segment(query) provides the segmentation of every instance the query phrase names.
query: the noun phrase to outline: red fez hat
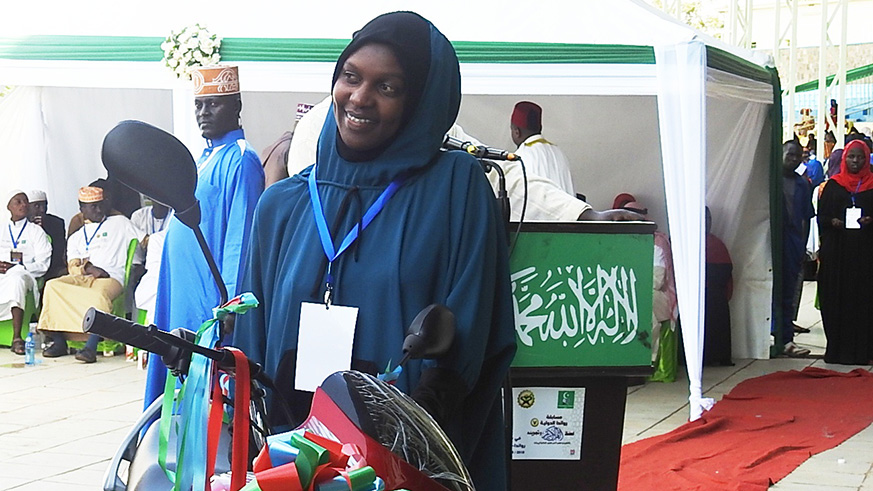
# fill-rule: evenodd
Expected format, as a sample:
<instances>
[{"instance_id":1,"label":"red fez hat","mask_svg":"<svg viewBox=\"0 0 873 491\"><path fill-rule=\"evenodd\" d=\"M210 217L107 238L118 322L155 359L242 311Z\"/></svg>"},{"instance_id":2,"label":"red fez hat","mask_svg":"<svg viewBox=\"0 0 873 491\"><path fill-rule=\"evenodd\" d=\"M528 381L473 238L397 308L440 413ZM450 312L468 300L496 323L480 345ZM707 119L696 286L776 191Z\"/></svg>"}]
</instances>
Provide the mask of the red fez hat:
<instances>
[{"instance_id":1,"label":"red fez hat","mask_svg":"<svg viewBox=\"0 0 873 491\"><path fill-rule=\"evenodd\" d=\"M542 108L538 105L532 102L526 101L522 101L515 105L511 118L511 123L517 127L538 132L542 130Z\"/></svg>"},{"instance_id":2,"label":"red fez hat","mask_svg":"<svg viewBox=\"0 0 873 491\"><path fill-rule=\"evenodd\" d=\"M617 195L614 199L612 207L614 209L620 209L625 207L625 205L631 202L635 202L636 198L632 194L626 193L622 193Z\"/></svg>"}]
</instances>

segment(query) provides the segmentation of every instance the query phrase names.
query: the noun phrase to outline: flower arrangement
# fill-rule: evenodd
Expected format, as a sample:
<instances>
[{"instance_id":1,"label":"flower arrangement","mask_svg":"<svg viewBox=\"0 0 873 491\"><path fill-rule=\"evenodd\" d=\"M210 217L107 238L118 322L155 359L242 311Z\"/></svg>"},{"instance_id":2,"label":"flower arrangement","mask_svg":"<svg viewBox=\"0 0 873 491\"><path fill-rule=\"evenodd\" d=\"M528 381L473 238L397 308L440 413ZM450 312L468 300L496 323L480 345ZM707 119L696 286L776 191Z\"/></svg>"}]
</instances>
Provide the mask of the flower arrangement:
<instances>
[{"instance_id":1,"label":"flower arrangement","mask_svg":"<svg viewBox=\"0 0 873 491\"><path fill-rule=\"evenodd\" d=\"M177 33L173 30L161 45L164 55L163 61L175 74L179 78L191 79L191 70L195 67L217 64L220 59L219 49L221 44L221 38L214 34L209 33L207 29L197 24L187 26Z\"/></svg>"}]
</instances>

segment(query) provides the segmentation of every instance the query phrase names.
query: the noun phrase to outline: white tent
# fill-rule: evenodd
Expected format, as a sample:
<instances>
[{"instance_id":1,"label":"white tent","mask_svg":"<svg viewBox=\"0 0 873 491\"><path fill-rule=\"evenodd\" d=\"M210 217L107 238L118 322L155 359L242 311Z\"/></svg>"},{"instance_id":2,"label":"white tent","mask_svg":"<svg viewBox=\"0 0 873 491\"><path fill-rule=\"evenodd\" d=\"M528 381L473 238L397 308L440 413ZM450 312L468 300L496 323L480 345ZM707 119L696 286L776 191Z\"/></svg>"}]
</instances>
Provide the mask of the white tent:
<instances>
[{"instance_id":1,"label":"white tent","mask_svg":"<svg viewBox=\"0 0 873 491\"><path fill-rule=\"evenodd\" d=\"M124 3L105 0L73 3L54 1L17 4L0 22L0 53L0 83L19 87L0 101L0 156L5 178L2 186L47 189L52 211L67 218L75 212L75 189L105 174L98 158L104 134L121 119L140 119L173 132L198 155L203 145L194 126L190 90L161 64L160 42L169 32L197 22L223 38L222 60L240 65L244 129L253 145L261 150L292 126L297 102L316 103L328 93L334 59L355 30L380 12L413 9L434 22L455 44L461 60L463 99L459 122L469 134L493 146L509 147L508 120L513 104L521 99L536 100L544 109L544 134L563 148L572 161L575 186L598 209L609 208L616 193L630 192L649 207L650 217L672 236L690 385L691 419L697 418L708 401L701 401L703 246L703 203L708 203L714 214L714 232L724 240L734 259L733 348L734 358L767 358L769 354L770 302L772 283L770 239L771 169L782 116L774 101L775 70L765 68L766 60L703 35L636 0L538 3L535 7L519 2L334 2L180 2L153 0L148 11L127 11ZM41 19L37 27L20 19Z\"/></svg>"}]
</instances>

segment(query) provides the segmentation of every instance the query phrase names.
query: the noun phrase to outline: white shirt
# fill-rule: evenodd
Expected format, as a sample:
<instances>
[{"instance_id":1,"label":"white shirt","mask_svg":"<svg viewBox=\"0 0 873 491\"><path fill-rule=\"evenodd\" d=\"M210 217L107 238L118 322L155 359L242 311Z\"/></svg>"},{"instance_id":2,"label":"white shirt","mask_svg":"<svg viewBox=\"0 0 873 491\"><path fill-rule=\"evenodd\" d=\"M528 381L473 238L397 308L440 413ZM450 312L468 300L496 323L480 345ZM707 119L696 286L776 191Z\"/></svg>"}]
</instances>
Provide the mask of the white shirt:
<instances>
[{"instance_id":1,"label":"white shirt","mask_svg":"<svg viewBox=\"0 0 873 491\"><path fill-rule=\"evenodd\" d=\"M148 249L145 260L145 266L146 272L141 279L135 291L134 297L137 308L147 310L146 323L151 324L154 316L156 297L163 245L167 231L166 229L150 235Z\"/></svg>"},{"instance_id":2,"label":"white shirt","mask_svg":"<svg viewBox=\"0 0 873 491\"><path fill-rule=\"evenodd\" d=\"M76 258L83 259L87 258L91 263L107 272L111 277L124 285L124 278L128 247L131 240L139 238L139 231L130 220L122 215L107 216L102 223L85 223L82 227L69 237L67 245L67 255L68 261Z\"/></svg>"},{"instance_id":3,"label":"white shirt","mask_svg":"<svg viewBox=\"0 0 873 491\"><path fill-rule=\"evenodd\" d=\"M30 222L25 218L15 222L8 220L2 222L0 233L0 260L11 261L11 253L14 250L22 253L23 267L35 278L43 276L48 269L50 263L52 249L46 233L39 225Z\"/></svg>"},{"instance_id":4,"label":"white shirt","mask_svg":"<svg viewBox=\"0 0 873 491\"><path fill-rule=\"evenodd\" d=\"M540 134L535 134L526 139L518 148L515 153L521 157L525 165L528 175L534 174L552 181L566 193L575 196L568 160L561 150L555 145L549 142Z\"/></svg>"},{"instance_id":5,"label":"white shirt","mask_svg":"<svg viewBox=\"0 0 873 491\"><path fill-rule=\"evenodd\" d=\"M130 219L136 228L140 230L141 234L139 238L141 242L146 235L151 235L165 229L173 215L173 209L168 210L167 215L163 218L156 218L153 214L153 206L149 205L136 210L132 214Z\"/></svg>"}]
</instances>

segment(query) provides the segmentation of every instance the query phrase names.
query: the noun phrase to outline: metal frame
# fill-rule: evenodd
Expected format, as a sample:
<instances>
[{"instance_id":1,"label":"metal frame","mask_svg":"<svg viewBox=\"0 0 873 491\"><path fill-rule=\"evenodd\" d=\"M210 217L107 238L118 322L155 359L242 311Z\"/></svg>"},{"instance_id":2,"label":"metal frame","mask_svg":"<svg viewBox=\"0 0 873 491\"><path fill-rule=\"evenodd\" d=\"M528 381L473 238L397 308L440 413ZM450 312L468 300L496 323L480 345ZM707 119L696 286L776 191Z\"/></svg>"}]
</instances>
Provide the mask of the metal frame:
<instances>
[{"instance_id":1,"label":"metal frame","mask_svg":"<svg viewBox=\"0 0 873 491\"><path fill-rule=\"evenodd\" d=\"M742 47L746 49L752 49L752 38L753 0L732 0L729 6L728 13L728 42L736 46Z\"/></svg>"},{"instance_id":2,"label":"metal frame","mask_svg":"<svg viewBox=\"0 0 873 491\"><path fill-rule=\"evenodd\" d=\"M848 0L837 0L833 2L826 0L821 0L821 29L819 51L819 74L818 81L819 99L818 112L821 122L830 117L827 100L836 87L836 97L830 96L838 103L837 121L833 130L836 141L835 148L842 148L845 134L845 92L846 77ZM829 88L827 84L827 75L826 62L834 47L839 48L838 61L838 68ZM825 125L817 122L816 126L817 148L817 155L824 156L824 149ZM835 47L829 34L835 23L835 19L839 13L840 41ZM837 4L831 9L831 4Z\"/></svg>"},{"instance_id":3,"label":"metal frame","mask_svg":"<svg viewBox=\"0 0 873 491\"><path fill-rule=\"evenodd\" d=\"M782 94L783 100L787 99L787 118L783 126L783 140L793 138L795 119L795 89L797 85L797 28L798 6L800 0L776 0L774 14L775 24L774 31L775 35L773 55L774 61L778 66L780 50L787 48L789 52L789 65L787 71L781 71L782 75L787 78ZM783 2L789 10L789 19L784 31L781 27L782 16L781 9Z\"/></svg>"}]
</instances>

